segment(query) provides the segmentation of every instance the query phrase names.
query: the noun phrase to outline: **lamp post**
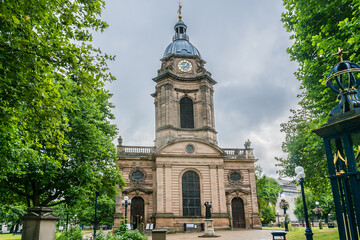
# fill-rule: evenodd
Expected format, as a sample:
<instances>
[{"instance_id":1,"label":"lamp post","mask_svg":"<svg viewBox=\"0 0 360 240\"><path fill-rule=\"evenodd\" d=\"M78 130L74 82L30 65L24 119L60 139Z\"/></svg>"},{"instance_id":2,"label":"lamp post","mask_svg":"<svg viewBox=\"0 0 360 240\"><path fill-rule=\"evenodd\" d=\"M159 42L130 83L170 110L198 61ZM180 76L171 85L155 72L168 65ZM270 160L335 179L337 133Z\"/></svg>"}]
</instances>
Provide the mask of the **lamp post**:
<instances>
[{"instance_id":1,"label":"lamp post","mask_svg":"<svg viewBox=\"0 0 360 240\"><path fill-rule=\"evenodd\" d=\"M127 224L127 209L128 205L131 205L131 201L128 196L124 196L124 199L122 200L122 204L125 208L125 224Z\"/></svg>"},{"instance_id":2,"label":"lamp post","mask_svg":"<svg viewBox=\"0 0 360 240\"><path fill-rule=\"evenodd\" d=\"M319 203L317 200L315 203L316 205L316 209L315 207L312 211L318 216L319 222L319 229L322 229L321 214L321 213L323 209L319 207Z\"/></svg>"},{"instance_id":3,"label":"lamp post","mask_svg":"<svg viewBox=\"0 0 360 240\"><path fill-rule=\"evenodd\" d=\"M280 208L284 210L284 219L285 231L289 231L288 226L288 224L286 214L286 210L288 209L289 205L289 204L287 201L286 203L285 194L281 194L280 197L281 197Z\"/></svg>"},{"instance_id":4,"label":"lamp post","mask_svg":"<svg viewBox=\"0 0 360 240\"><path fill-rule=\"evenodd\" d=\"M97 199L99 195L100 197L100 193L98 192L96 192L96 196L95 207L95 211L94 226L94 239L96 238L97 222Z\"/></svg>"},{"instance_id":5,"label":"lamp post","mask_svg":"<svg viewBox=\"0 0 360 240\"><path fill-rule=\"evenodd\" d=\"M299 180L301 188L302 196L304 211L305 220L306 224L306 228L305 232L306 240L313 240L313 234L311 230L308 218L308 212L307 210L305 197L304 188L303 184L305 176L306 176L304 172L304 168L300 166L298 166L295 168L295 172L297 175L297 179Z\"/></svg>"},{"instance_id":6,"label":"lamp post","mask_svg":"<svg viewBox=\"0 0 360 240\"><path fill-rule=\"evenodd\" d=\"M342 57L345 52L340 47L337 54L341 61L335 65L328 75L326 82L327 86L331 88L334 93L335 91L334 100L339 97L338 105L331 110L327 122L319 128L312 131L322 138L324 143L330 181L332 189L339 235L340 240L359 240L360 224L360 183L359 179L360 175L358 164L360 153L360 143L359 139L360 129L360 101L359 97L360 85L360 79L358 75L360 71L360 65L347 61L343 61Z\"/></svg>"}]
</instances>

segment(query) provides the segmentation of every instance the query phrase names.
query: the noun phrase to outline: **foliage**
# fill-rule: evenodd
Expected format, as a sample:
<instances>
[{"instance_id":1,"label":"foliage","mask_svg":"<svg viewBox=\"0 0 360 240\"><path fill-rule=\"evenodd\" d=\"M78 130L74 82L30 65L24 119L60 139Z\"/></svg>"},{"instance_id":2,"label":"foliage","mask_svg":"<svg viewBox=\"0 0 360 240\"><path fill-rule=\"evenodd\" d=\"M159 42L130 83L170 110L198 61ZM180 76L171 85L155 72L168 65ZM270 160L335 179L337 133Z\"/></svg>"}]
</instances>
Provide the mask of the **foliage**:
<instances>
[{"instance_id":1,"label":"foliage","mask_svg":"<svg viewBox=\"0 0 360 240\"><path fill-rule=\"evenodd\" d=\"M271 204L275 205L277 201L278 195L282 190L281 186L273 178L265 177L267 176L263 176L259 179L257 179L257 188L258 198L264 199L267 203L271 203Z\"/></svg>"},{"instance_id":2,"label":"foliage","mask_svg":"<svg viewBox=\"0 0 360 240\"><path fill-rule=\"evenodd\" d=\"M72 227L67 231L62 232L61 235L56 238L56 240L82 240L83 238L82 233L80 228L76 227Z\"/></svg>"},{"instance_id":3,"label":"foliage","mask_svg":"<svg viewBox=\"0 0 360 240\"><path fill-rule=\"evenodd\" d=\"M276 221L275 212L275 206L269 205L263 205L261 208L260 215L261 213L261 221L263 224L267 224L271 222L272 221Z\"/></svg>"},{"instance_id":4,"label":"foliage","mask_svg":"<svg viewBox=\"0 0 360 240\"><path fill-rule=\"evenodd\" d=\"M290 177L295 175L294 168L299 165L303 166L308 180L305 186L311 188L314 193L326 192L329 188L329 182L326 178L328 172L324 148L321 138L310 132L326 122L330 110L337 104L336 94L332 93L329 88L325 86L325 81L328 74L337 61L336 57L331 55L340 47L350 52L349 56L344 58L356 63L360 62L359 48L360 44L360 31L359 10L360 4L359 0L312 0L308 1L290 0L283 0L286 11L282 14L282 21L287 31L291 33L293 44L287 51L290 55L290 60L298 62L299 68L295 74L300 83L302 91L300 95L299 109L292 111L292 115L287 123L281 125L282 131L287 135L282 147L284 152L289 153L287 158L278 158L278 166L282 167L280 175Z\"/></svg>"},{"instance_id":5,"label":"foliage","mask_svg":"<svg viewBox=\"0 0 360 240\"><path fill-rule=\"evenodd\" d=\"M116 134L116 127L108 121L114 117L109 110L113 107L109 101L110 95L103 87L105 82L115 79L108 71L106 61L114 59L90 44L92 38L91 31L103 31L108 25L99 18L105 1L99 0L88 1L82 0L37 1L19 0L17 1L3 1L0 5L0 152L0 202L9 203L16 199L26 200L28 206L50 206L65 202L71 206L78 200L89 198L96 190L114 197L116 190L115 185L123 186L123 180L118 172L115 162L116 153L112 141Z\"/></svg>"},{"instance_id":6,"label":"foliage","mask_svg":"<svg viewBox=\"0 0 360 240\"><path fill-rule=\"evenodd\" d=\"M258 201L259 212L261 216L261 219L263 223L268 223L271 221L275 221L275 209L274 205L276 204L278 195L282 190L281 186L277 183L274 179L267 177L265 175L257 179L256 183L257 187ZM261 173L258 173L259 176L261 176Z\"/></svg>"},{"instance_id":7,"label":"foliage","mask_svg":"<svg viewBox=\"0 0 360 240\"><path fill-rule=\"evenodd\" d=\"M11 233L15 231L17 231L17 227L22 223L22 219L20 217L26 213L26 207L23 203L23 205L0 205L0 223L11 223L12 225L11 229L10 230Z\"/></svg>"},{"instance_id":8,"label":"foliage","mask_svg":"<svg viewBox=\"0 0 360 240\"><path fill-rule=\"evenodd\" d=\"M305 189L305 196L308 215L310 219L315 219L316 215L313 210L317 207L316 206L315 202L318 201L320 206L323 210L321 214L323 220L324 218L326 223L327 221L328 223L328 215L330 214L335 217L335 208L332 196L331 190L326 190L329 192L319 195L313 194L313 192L309 189ZM296 200L295 203L295 208L294 213L298 219L304 219L304 210L302 197L303 196L299 195Z\"/></svg>"},{"instance_id":9,"label":"foliage","mask_svg":"<svg viewBox=\"0 0 360 240\"><path fill-rule=\"evenodd\" d=\"M114 222L115 208L115 199L113 198L109 198L109 197L105 195L103 196L98 197L97 204L98 204L97 209L97 224L100 225L108 225L112 226ZM84 225L91 225L94 223L95 209L95 201L92 201L88 203L83 205L78 212L78 217L80 221L79 224Z\"/></svg>"},{"instance_id":10,"label":"foliage","mask_svg":"<svg viewBox=\"0 0 360 240\"><path fill-rule=\"evenodd\" d=\"M122 221L119 229L116 233L110 233L105 236L103 235L105 234L100 234L95 238L98 240L147 240L147 238L146 236L141 234L138 230L128 230L127 226L124 221Z\"/></svg>"}]
</instances>

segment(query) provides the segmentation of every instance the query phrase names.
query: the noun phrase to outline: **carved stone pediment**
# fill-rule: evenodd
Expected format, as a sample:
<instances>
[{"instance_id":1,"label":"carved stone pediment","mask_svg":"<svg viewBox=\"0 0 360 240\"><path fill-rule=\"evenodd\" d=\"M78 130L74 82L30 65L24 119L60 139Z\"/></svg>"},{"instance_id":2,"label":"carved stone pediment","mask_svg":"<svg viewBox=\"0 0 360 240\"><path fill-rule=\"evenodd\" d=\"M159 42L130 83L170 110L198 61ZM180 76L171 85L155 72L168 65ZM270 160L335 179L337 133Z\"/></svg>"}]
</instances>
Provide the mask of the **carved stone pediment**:
<instances>
[{"instance_id":1,"label":"carved stone pediment","mask_svg":"<svg viewBox=\"0 0 360 240\"><path fill-rule=\"evenodd\" d=\"M227 195L233 193L243 193L247 195L251 194L250 193L250 191L243 188L234 188L226 190L226 193Z\"/></svg>"},{"instance_id":2,"label":"carved stone pediment","mask_svg":"<svg viewBox=\"0 0 360 240\"><path fill-rule=\"evenodd\" d=\"M128 194L132 192L138 193L137 196L139 193L140 192L144 192L145 194L149 194L153 193L153 190L152 189L148 189L143 187L137 186L133 187L132 187L128 189L124 189L122 192L124 193L122 194Z\"/></svg>"}]
</instances>

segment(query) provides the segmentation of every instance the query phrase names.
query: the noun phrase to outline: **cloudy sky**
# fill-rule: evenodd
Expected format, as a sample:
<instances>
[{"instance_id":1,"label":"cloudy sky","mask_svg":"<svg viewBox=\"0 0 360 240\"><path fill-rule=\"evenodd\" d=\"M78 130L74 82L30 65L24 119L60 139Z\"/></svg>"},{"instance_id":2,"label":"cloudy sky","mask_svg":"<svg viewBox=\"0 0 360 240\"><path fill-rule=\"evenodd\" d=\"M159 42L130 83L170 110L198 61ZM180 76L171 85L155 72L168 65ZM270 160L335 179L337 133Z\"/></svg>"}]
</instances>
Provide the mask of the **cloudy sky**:
<instances>
[{"instance_id":1,"label":"cloudy sky","mask_svg":"<svg viewBox=\"0 0 360 240\"><path fill-rule=\"evenodd\" d=\"M275 156L285 156L280 149L285 135L280 132L280 123L286 122L290 114L289 110L297 106L298 83L293 74L298 65L290 61L285 49L291 45L288 34L284 29L280 20L284 8L281 0L227 0L221 1L183 0L182 19L188 27L187 32L193 45L197 47L207 64L205 66L218 83L214 88L215 119L219 146L223 148L243 148L245 140L250 139L259 164L267 175L276 177ZM157 74L165 48L172 40L174 33L174 26L178 20L177 16L178 0L135 0L131 1L119 0L108 0L102 18L111 26L104 32L94 34L94 45L99 46L104 52L116 56L116 61L108 63L117 80L106 87L114 94L112 101L115 105L114 112L119 133L124 138L124 145L135 145L152 146L155 135L154 107L153 100L150 94L154 92L155 84L152 80Z\"/></svg>"}]
</instances>

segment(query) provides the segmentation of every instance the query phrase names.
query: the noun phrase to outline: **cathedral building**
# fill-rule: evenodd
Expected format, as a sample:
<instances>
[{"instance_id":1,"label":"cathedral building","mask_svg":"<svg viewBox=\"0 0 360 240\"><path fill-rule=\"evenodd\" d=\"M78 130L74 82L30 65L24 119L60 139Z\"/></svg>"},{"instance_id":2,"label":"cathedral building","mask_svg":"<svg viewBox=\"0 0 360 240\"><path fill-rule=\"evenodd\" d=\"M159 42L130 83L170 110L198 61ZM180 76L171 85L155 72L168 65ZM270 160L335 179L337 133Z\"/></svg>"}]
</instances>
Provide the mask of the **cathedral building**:
<instances>
[{"instance_id":1,"label":"cathedral building","mask_svg":"<svg viewBox=\"0 0 360 240\"><path fill-rule=\"evenodd\" d=\"M120 171L127 184L119 194L116 201L115 226L119 225L120 221L126 217L134 229L141 223L148 226L150 222L157 228L166 228L170 231L199 230L203 227L205 212L204 202L210 202L212 206L211 210L215 228L219 229L240 228L261 228L260 216L258 211L255 172L254 168L255 158L249 140L245 143L244 148L222 148L218 146L215 127L213 94L216 82L205 68L205 63L196 47L189 42L189 37L186 32L188 28L182 20L180 5L179 14L179 19L174 28L175 32L173 40L165 50L157 76L153 79L155 86L155 92L151 95L154 99L156 124L155 128L156 137L154 146L124 146L120 138L118 148L118 164ZM132 202L127 208L122 205L122 201L126 195Z\"/></svg>"}]
</instances>

